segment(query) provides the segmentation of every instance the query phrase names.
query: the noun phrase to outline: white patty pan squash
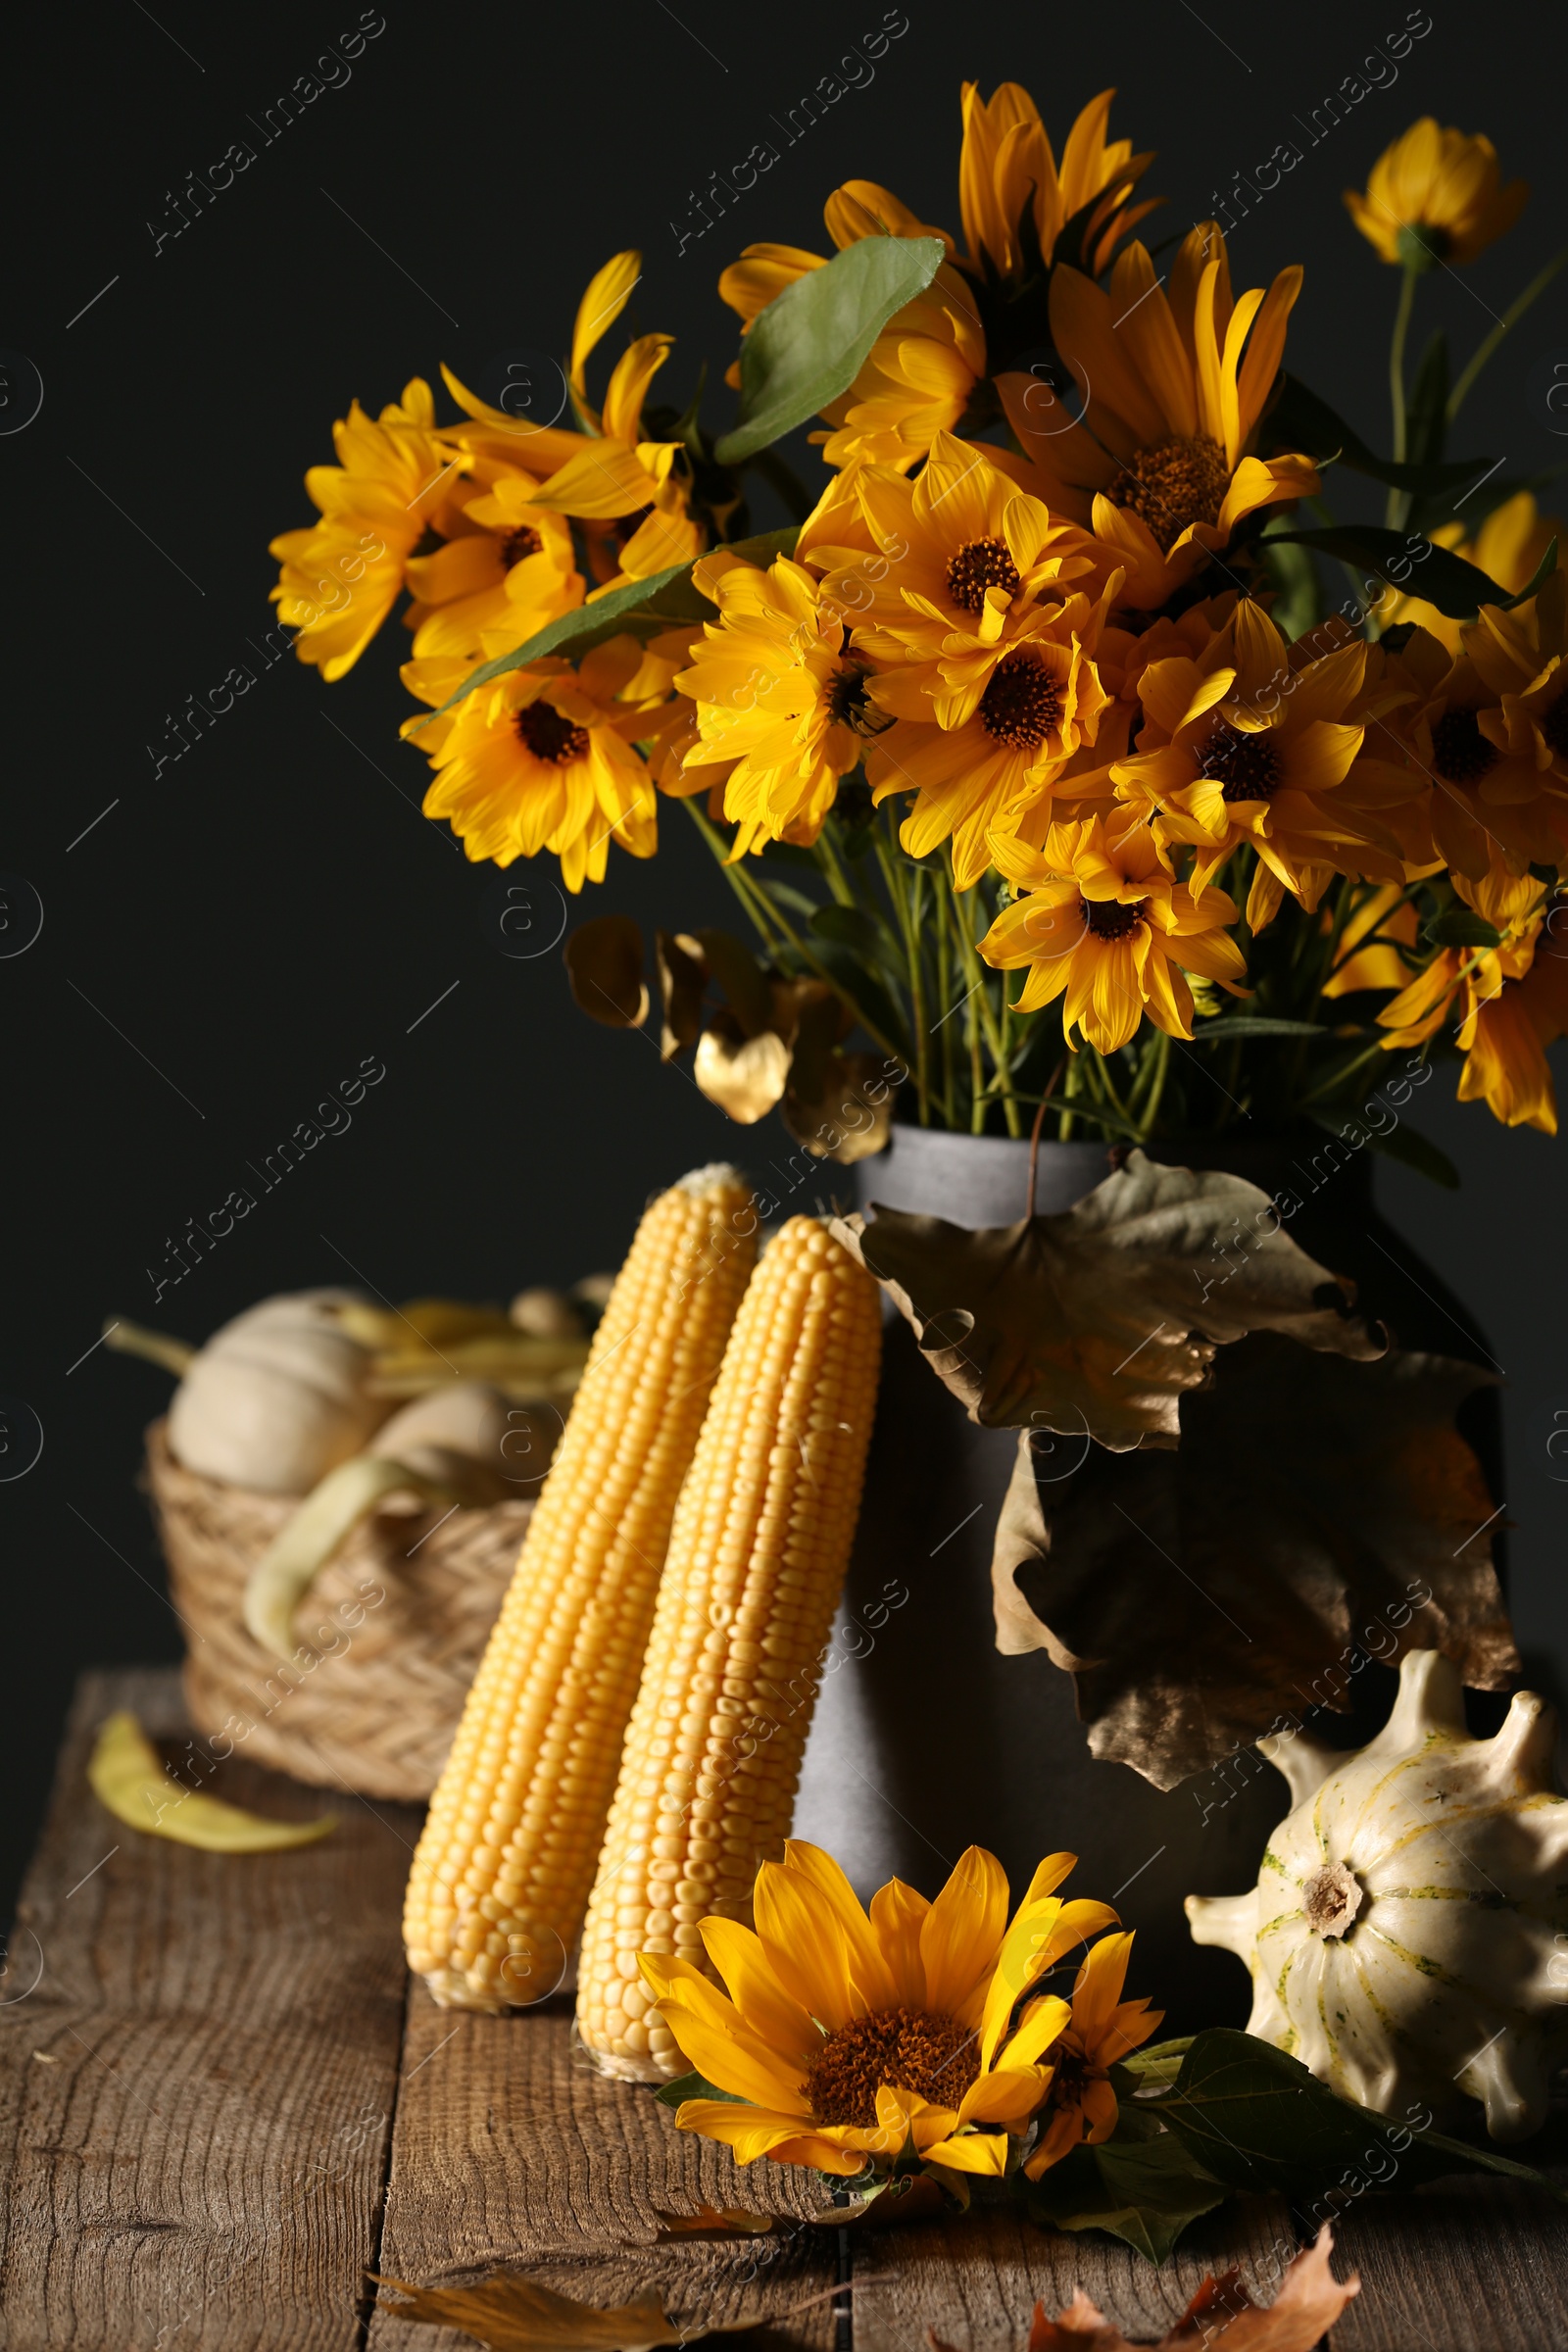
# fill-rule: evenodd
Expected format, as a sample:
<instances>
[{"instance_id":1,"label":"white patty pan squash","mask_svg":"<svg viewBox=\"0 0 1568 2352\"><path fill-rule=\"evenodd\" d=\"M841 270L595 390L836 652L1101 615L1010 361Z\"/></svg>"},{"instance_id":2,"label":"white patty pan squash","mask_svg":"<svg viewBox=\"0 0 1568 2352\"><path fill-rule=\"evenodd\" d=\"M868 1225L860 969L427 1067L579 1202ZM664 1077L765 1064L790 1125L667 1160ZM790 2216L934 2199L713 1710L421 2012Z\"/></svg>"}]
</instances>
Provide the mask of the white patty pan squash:
<instances>
[{"instance_id":1,"label":"white patty pan squash","mask_svg":"<svg viewBox=\"0 0 1568 2352\"><path fill-rule=\"evenodd\" d=\"M304 1495L334 1466L361 1451L392 1407L368 1392L372 1356L340 1328L334 1309L355 1295L326 1289L270 1298L231 1320L211 1338L189 1362L169 1410L169 1440L175 1457L188 1468L213 1479L260 1492Z\"/></svg>"},{"instance_id":2,"label":"white patty pan squash","mask_svg":"<svg viewBox=\"0 0 1568 2352\"><path fill-rule=\"evenodd\" d=\"M1255 1890L1232 1897L1189 1897L1186 1906L1195 1940L1233 1949L1252 1971L1254 1996L1248 2031L1294 2055L1333 2088L1381 2112L1408 2112L1414 2103L1452 2112L1457 2092L1481 2102L1494 2139L1520 2139L1544 2122L1550 2074L1568 2060L1568 1801L1552 1791L1553 1714L1538 1695L1521 1691L1494 1740L1467 1736L1458 1670L1440 1652L1420 1649L1404 1656L1396 1705L1382 1733L1361 1751L1334 1751L1298 1734L1258 1743L1289 1781L1295 1807L1270 1838Z\"/></svg>"}]
</instances>

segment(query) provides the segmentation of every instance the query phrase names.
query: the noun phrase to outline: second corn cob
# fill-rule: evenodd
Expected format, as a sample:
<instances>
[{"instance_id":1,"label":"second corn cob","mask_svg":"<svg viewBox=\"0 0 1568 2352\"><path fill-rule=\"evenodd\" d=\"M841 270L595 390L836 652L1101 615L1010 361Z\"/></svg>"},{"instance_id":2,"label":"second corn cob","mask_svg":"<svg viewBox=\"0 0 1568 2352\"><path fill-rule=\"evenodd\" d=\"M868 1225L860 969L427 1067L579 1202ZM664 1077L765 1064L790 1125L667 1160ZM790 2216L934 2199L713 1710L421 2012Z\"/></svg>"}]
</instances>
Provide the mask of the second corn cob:
<instances>
[{"instance_id":1,"label":"second corn cob","mask_svg":"<svg viewBox=\"0 0 1568 2352\"><path fill-rule=\"evenodd\" d=\"M775 1235L742 1302L677 1511L652 1635L583 1937L578 1999L578 2037L603 2072L640 2081L680 2074L684 2064L651 2004L637 1966L637 1951L676 1952L706 1966L697 1922L709 1914L747 1919L758 1863L783 1854L814 1694L853 1540L876 1393L881 1329L878 1286L814 1218L795 1217Z\"/></svg>"},{"instance_id":2,"label":"second corn cob","mask_svg":"<svg viewBox=\"0 0 1568 2352\"><path fill-rule=\"evenodd\" d=\"M756 1211L745 1180L731 1167L698 1169L658 1199L646 1212L596 1333L585 1373L434 1796L411 1873L404 1915L408 1960L442 2004L493 2010L531 2003L556 1988L580 1927L612 1795L623 1731L634 1699L673 1513L740 1298L755 1263Z\"/></svg>"}]
</instances>

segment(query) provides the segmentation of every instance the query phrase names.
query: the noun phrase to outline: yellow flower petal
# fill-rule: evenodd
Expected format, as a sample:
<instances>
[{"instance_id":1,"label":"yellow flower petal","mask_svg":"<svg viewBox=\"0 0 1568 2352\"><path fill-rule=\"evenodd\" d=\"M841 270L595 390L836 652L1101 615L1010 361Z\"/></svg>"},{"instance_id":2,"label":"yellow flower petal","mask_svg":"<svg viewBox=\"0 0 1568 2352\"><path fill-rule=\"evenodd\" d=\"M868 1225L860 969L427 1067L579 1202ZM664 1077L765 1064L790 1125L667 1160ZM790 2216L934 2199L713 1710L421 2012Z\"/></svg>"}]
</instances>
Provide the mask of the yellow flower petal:
<instances>
[{"instance_id":1,"label":"yellow flower petal","mask_svg":"<svg viewBox=\"0 0 1568 2352\"><path fill-rule=\"evenodd\" d=\"M1005 1875L996 1857L973 1845L960 1858L921 1927L920 1947L926 1982L926 2007L967 2023L976 2022L985 1983L995 1965L1006 1929L1008 1892ZM976 2007L976 2019L967 2015L972 2002Z\"/></svg>"}]
</instances>

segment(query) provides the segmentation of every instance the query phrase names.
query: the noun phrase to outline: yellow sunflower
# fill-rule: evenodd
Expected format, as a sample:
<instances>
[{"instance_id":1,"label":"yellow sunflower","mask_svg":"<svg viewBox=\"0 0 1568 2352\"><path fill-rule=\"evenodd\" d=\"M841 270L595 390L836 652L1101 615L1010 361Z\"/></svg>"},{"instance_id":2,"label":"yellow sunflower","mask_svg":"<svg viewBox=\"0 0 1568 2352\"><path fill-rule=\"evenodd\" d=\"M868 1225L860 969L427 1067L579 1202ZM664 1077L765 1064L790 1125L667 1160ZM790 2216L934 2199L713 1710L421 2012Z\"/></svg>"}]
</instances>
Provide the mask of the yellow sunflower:
<instances>
[{"instance_id":1,"label":"yellow sunflower","mask_svg":"<svg viewBox=\"0 0 1568 2352\"><path fill-rule=\"evenodd\" d=\"M435 436L432 393L427 383L416 377L373 420L354 401L347 417L332 427L338 465L314 466L306 473L306 490L321 514L318 523L274 537L270 551L281 561L280 581L270 593L284 624L294 629L296 656L331 682L348 672L379 628L405 583L409 560L429 531L450 528L456 483L451 455Z\"/></svg>"},{"instance_id":2,"label":"yellow sunflower","mask_svg":"<svg viewBox=\"0 0 1568 2352\"><path fill-rule=\"evenodd\" d=\"M538 482L520 469L503 469L485 459L470 461L483 478L472 483L455 526L455 535L430 554L410 559L407 579L416 601L406 617L414 636L414 657L479 662L515 649L550 622L584 602L585 582L577 568L569 524L564 515L541 509L535 502Z\"/></svg>"},{"instance_id":3,"label":"yellow sunflower","mask_svg":"<svg viewBox=\"0 0 1568 2352\"><path fill-rule=\"evenodd\" d=\"M657 847L656 794L634 741L650 733L649 716L667 694L668 664L650 662L636 639L620 635L590 651L575 671L564 661L546 661L501 675L429 723L407 720L401 732L428 754L436 773L422 803L425 815L447 819L472 861L488 859L502 866L547 849L561 859L563 883L573 892L604 878L611 838L639 858L652 857ZM437 707L461 684L470 665L430 661L406 664L402 675L413 692Z\"/></svg>"},{"instance_id":4,"label":"yellow sunflower","mask_svg":"<svg viewBox=\"0 0 1568 2352\"><path fill-rule=\"evenodd\" d=\"M1384 152L1372 169L1365 193L1346 191L1344 200L1356 226L1386 262L1424 270L1443 263L1467 264L1513 225L1528 199L1528 184L1519 178L1503 187L1494 147L1484 135L1469 136L1427 116L1416 122Z\"/></svg>"},{"instance_id":5,"label":"yellow sunflower","mask_svg":"<svg viewBox=\"0 0 1568 2352\"><path fill-rule=\"evenodd\" d=\"M1071 2003L1071 2017L1053 2052L1053 2078L1037 2140L1023 2167L1029 2179L1036 2179L1081 2144L1098 2144L1109 2138L1118 2121L1118 2103L1108 2070L1149 2039L1162 2021L1163 2012L1152 2010L1148 1999L1121 2000L1133 1939L1132 1933L1122 1932L1098 1939L1079 1967Z\"/></svg>"},{"instance_id":6,"label":"yellow sunflower","mask_svg":"<svg viewBox=\"0 0 1568 2352\"><path fill-rule=\"evenodd\" d=\"M1086 106L1071 128L1059 171L1035 103L1020 85L1004 82L987 102L975 84L963 84L959 198L967 257L960 260L953 234L921 220L889 190L869 180L850 180L829 197L823 217L839 250L867 236L939 237L948 255L928 289L897 314L878 337L850 391L825 412L831 430L813 435L834 466L869 462L906 471L927 452L937 432L956 430L989 372L1014 359L1007 346L1016 304L1051 262L1063 225L1101 198L1085 246L1098 272L1121 236L1153 206L1129 201L1152 157L1105 136L1113 91L1106 90ZM719 277L719 294L743 318L743 333L784 287L824 263L822 256L790 245L755 244ZM1014 339L1030 340L1021 324Z\"/></svg>"},{"instance_id":7,"label":"yellow sunflower","mask_svg":"<svg viewBox=\"0 0 1568 2352\"><path fill-rule=\"evenodd\" d=\"M1048 599L1057 602L1092 573L1102 588L1110 570L1102 549L1076 526L1060 522L991 463L992 452L938 431L927 464L913 484L890 466L860 466L844 476L859 509L858 544L834 546L813 533L808 560L823 571L822 594L855 625L855 646L884 669L876 700L898 715L956 726L972 713L995 663L997 647L1028 608Z\"/></svg>"},{"instance_id":8,"label":"yellow sunflower","mask_svg":"<svg viewBox=\"0 0 1568 2352\"><path fill-rule=\"evenodd\" d=\"M1548 900L1545 888L1532 877L1514 878L1498 870L1472 884L1455 875L1454 888L1501 936L1496 948L1445 949L1378 1016L1388 1051L1422 1044L1447 1021L1465 1059L1457 1092L1460 1101L1483 1100L1502 1124L1527 1123L1552 1135L1557 1127L1554 1088L1545 1049L1568 1031L1568 901Z\"/></svg>"},{"instance_id":9,"label":"yellow sunflower","mask_svg":"<svg viewBox=\"0 0 1568 2352\"><path fill-rule=\"evenodd\" d=\"M1462 521L1436 525L1428 535L1434 544L1451 550L1480 568L1510 594L1517 594L1530 582L1553 538L1568 551L1568 526L1555 516L1540 514L1533 494L1523 490L1501 504L1484 519L1473 538L1466 537ZM1402 623L1421 626L1455 656L1460 650L1464 623L1415 596L1399 593L1381 612L1383 635Z\"/></svg>"},{"instance_id":10,"label":"yellow sunflower","mask_svg":"<svg viewBox=\"0 0 1568 2352\"><path fill-rule=\"evenodd\" d=\"M1532 863L1558 865L1568 854L1568 718L1562 662L1564 576L1556 573L1531 606L1507 614L1487 607L1482 621L1464 632L1464 650L1454 658L1418 627L1403 647L1384 657L1384 710L1374 733L1381 757L1361 766L1381 774L1401 756L1430 783L1430 831L1436 854L1456 873L1478 882L1498 864L1521 876Z\"/></svg>"},{"instance_id":11,"label":"yellow sunflower","mask_svg":"<svg viewBox=\"0 0 1568 2352\"><path fill-rule=\"evenodd\" d=\"M1097 817L1052 826L1039 852L1005 836L992 836L995 866L1019 892L979 943L979 954L996 968L1028 972L1015 1008L1030 1013L1064 996L1063 1028L1068 1047L1076 1051L1073 1028L1101 1054L1113 1054L1134 1037L1146 1011L1157 1027L1176 1038L1192 1039L1193 999L1185 971L1217 983L1232 995L1246 995L1244 955L1224 927L1238 918L1234 903L1212 886L1200 897L1175 880L1152 826L1129 813L1113 824Z\"/></svg>"},{"instance_id":12,"label":"yellow sunflower","mask_svg":"<svg viewBox=\"0 0 1568 2352\"><path fill-rule=\"evenodd\" d=\"M568 380L573 401L589 429L581 433L556 425L530 426L480 400L443 368L448 389L474 425L456 428L448 436L457 446L515 464L520 460L541 479L532 504L580 519L589 525L590 556L603 589L693 560L706 546L706 528L690 514L691 469L684 443L645 439L642 413L653 380L674 345L669 334L647 334L632 341L612 369L601 413L588 402L585 371L588 358L623 311L640 276L641 255L630 252L613 257L591 280L577 312Z\"/></svg>"},{"instance_id":13,"label":"yellow sunflower","mask_svg":"<svg viewBox=\"0 0 1568 2352\"><path fill-rule=\"evenodd\" d=\"M1148 664L1138 682L1145 720L1140 751L1114 765L1117 792L1152 820L1163 841L1195 847L1194 889L1200 892L1239 846L1252 847L1259 860L1247 910L1254 932L1270 920L1289 890L1311 911L1337 871L1401 884L1408 878L1401 839L1379 818L1386 807L1421 799L1426 787L1418 770L1387 762L1357 767L1367 731L1358 711L1364 684L1366 648L1354 641L1312 661L1304 649L1290 647L1254 601L1242 599L1222 634L1201 659L1174 655Z\"/></svg>"},{"instance_id":14,"label":"yellow sunflower","mask_svg":"<svg viewBox=\"0 0 1568 2352\"><path fill-rule=\"evenodd\" d=\"M912 789L914 801L901 827L900 840L911 857L923 857L950 839L956 888L971 888L991 861L990 841L999 830L1010 831L1052 797L1055 780L1098 736L1101 718L1111 703L1095 662L1118 572L1097 604L1077 592L1058 605L1028 607L988 644L974 631L954 643L954 674L941 682L953 698L945 707L968 713L951 727L902 715L888 733L871 742L865 770L876 802ZM875 676L866 689L872 705L890 716L908 708L935 710L926 687L913 670Z\"/></svg>"},{"instance_id":15,"label":"yellow sunflower","mask_svg":"<svg viewBox=\"0 0 1568 2352\"><path fill-rule=\"evenodd\" d=\"M791 1840L782 1865L762 1863L754 1888L756 1931L714 1916L700 1923L704 1947L727 1993L690 1959L649 1952L639 1955L644 1979L684 2058L731 2100L688 2099L677 2110L678 2127L727 2143L742 2164L764 2156L841 2176L889 2172L912 2148L922 2162L950 2172L1000 2177L1006 2168L1009 2138L1021 2136L1051 2088L1051 2047L1070 2017L1066 2001L1032 1990L1067 1954L1116 1918L1099 1901L1062 1902L1054 1894L1076 1859L1060 1853L1042 1863L1009 1925L1006 1878L995 1856L967 1848L934 1903L895 1879L862 1910L837 1862L813 1845Z\"/></svg>"},{"instance_id":16,"label":"yellow sunflower","mask_svg":"<svg viewBox=\"0 0 1568 2352\"><path fill-rule=\"evenodd\" d=\"M1163 283L1147 249L1136 241L1116 260L1108 293L1080 271L1061 266L1052 275L1050 305L1053 340L1083 407L1080 418L1064 422L1062 402L1028 373L1004 373L997 388L1039 493L1054 513L1090 526L1128 572L1122 600L1142 610L1159 606L1225 547L1244 518L1265 506L1316 493L1317 469L1304 455L1262 458L1250 453L1280 368L1289 318L1303 276L1298 266L1233 302L1225 241L1215 223L1197 225L1182 242Z\"/></svg>"},{"instance_id":17,"label":"yellow sunflower","mask_svg":"<svg viewBox=\"0 0 1568 2352\"><path fill-rule=\"evenodd\" d=\"M779 557L765 572L720 550L698 566L694 579L718 606L719 615L693 644L691 664L675 676L675 687L696 704L697 741L684 753L684 769L706 784L709 770L727 764L724 815L740 827L732 856L762 848L768 840L813 841L834 801L840 778L859 763L867 733L886 722L866 701L868 663L852 652L844 619L804 565Z\"/></svg>"}]
</instances>

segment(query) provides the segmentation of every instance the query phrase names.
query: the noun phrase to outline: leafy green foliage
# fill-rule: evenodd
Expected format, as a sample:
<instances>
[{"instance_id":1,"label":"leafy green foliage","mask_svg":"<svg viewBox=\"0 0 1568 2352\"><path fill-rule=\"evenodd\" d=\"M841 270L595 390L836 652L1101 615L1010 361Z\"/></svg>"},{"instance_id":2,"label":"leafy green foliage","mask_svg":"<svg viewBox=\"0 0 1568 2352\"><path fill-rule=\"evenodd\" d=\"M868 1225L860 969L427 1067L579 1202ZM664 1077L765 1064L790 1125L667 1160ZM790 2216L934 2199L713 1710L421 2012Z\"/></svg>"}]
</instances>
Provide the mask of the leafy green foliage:
<instances>
[{"instance_id":1,"label":"leafy green foliage","mask_svg":"<svg viewBox=\"0 0 1568 2352\"><path fill-rule=\"evenodd\" d=\"M1195 2164L1184 2143L1172 2135L1129 2142L1115 2138L1099 2146L1078 2148L1022 2191L1025 2210L1035 2223L1066 2230L1100 2229L1131 2245L1146 2260L1157 2264L1167 2259L1188 2225L1224 2201L1229 2189Z\"/></svg>"},{"instance_id":2,"label":"leafy green foliage","mask_svg":"<svg viewBox=\"0 0 1568 2352\"><path fill-rule=\"evenodd\" d=\"M1265 421L1265 437L1271 451L1303 453L1322 465L1335 462L1393 488L1432 497L1459 489L1486 471L1485 460L1396 464L1379 458L1327 402L1287 372L1281 390Z\"/></svg>"},{"instance_id":3,"label":"leafy green foliage","mask_svg":"<svg viewBox=\"0 0 1568 2352\"><path fill-rule=\"evenodd\" d=\"M736 426L716 442L714 456L721 466L736 466L817 415L853 383L879 333L893 316L928 286L946 255L941 239L876 236L862 239L784 289L759 316L742 347L740 410Z\"/></svg>"},{"instance_id":4,"label":"leafy green foliage","mask_svg":"<svg viewBox=\"0 0 1568 2352\"><path fill-rule=\"evenodd\" d=\"M1295 543L1362 566L1398 591L1423 599L1450 617L1472 620L1484 604L1509 610L1533 596L1556 564L1556 540L1552 541L1530 583L1512 595L1481 569L1416 532L1404 532L1371 524L1350 524L1273 534L1273 544Z\"/></svg>"}]
</instances>

